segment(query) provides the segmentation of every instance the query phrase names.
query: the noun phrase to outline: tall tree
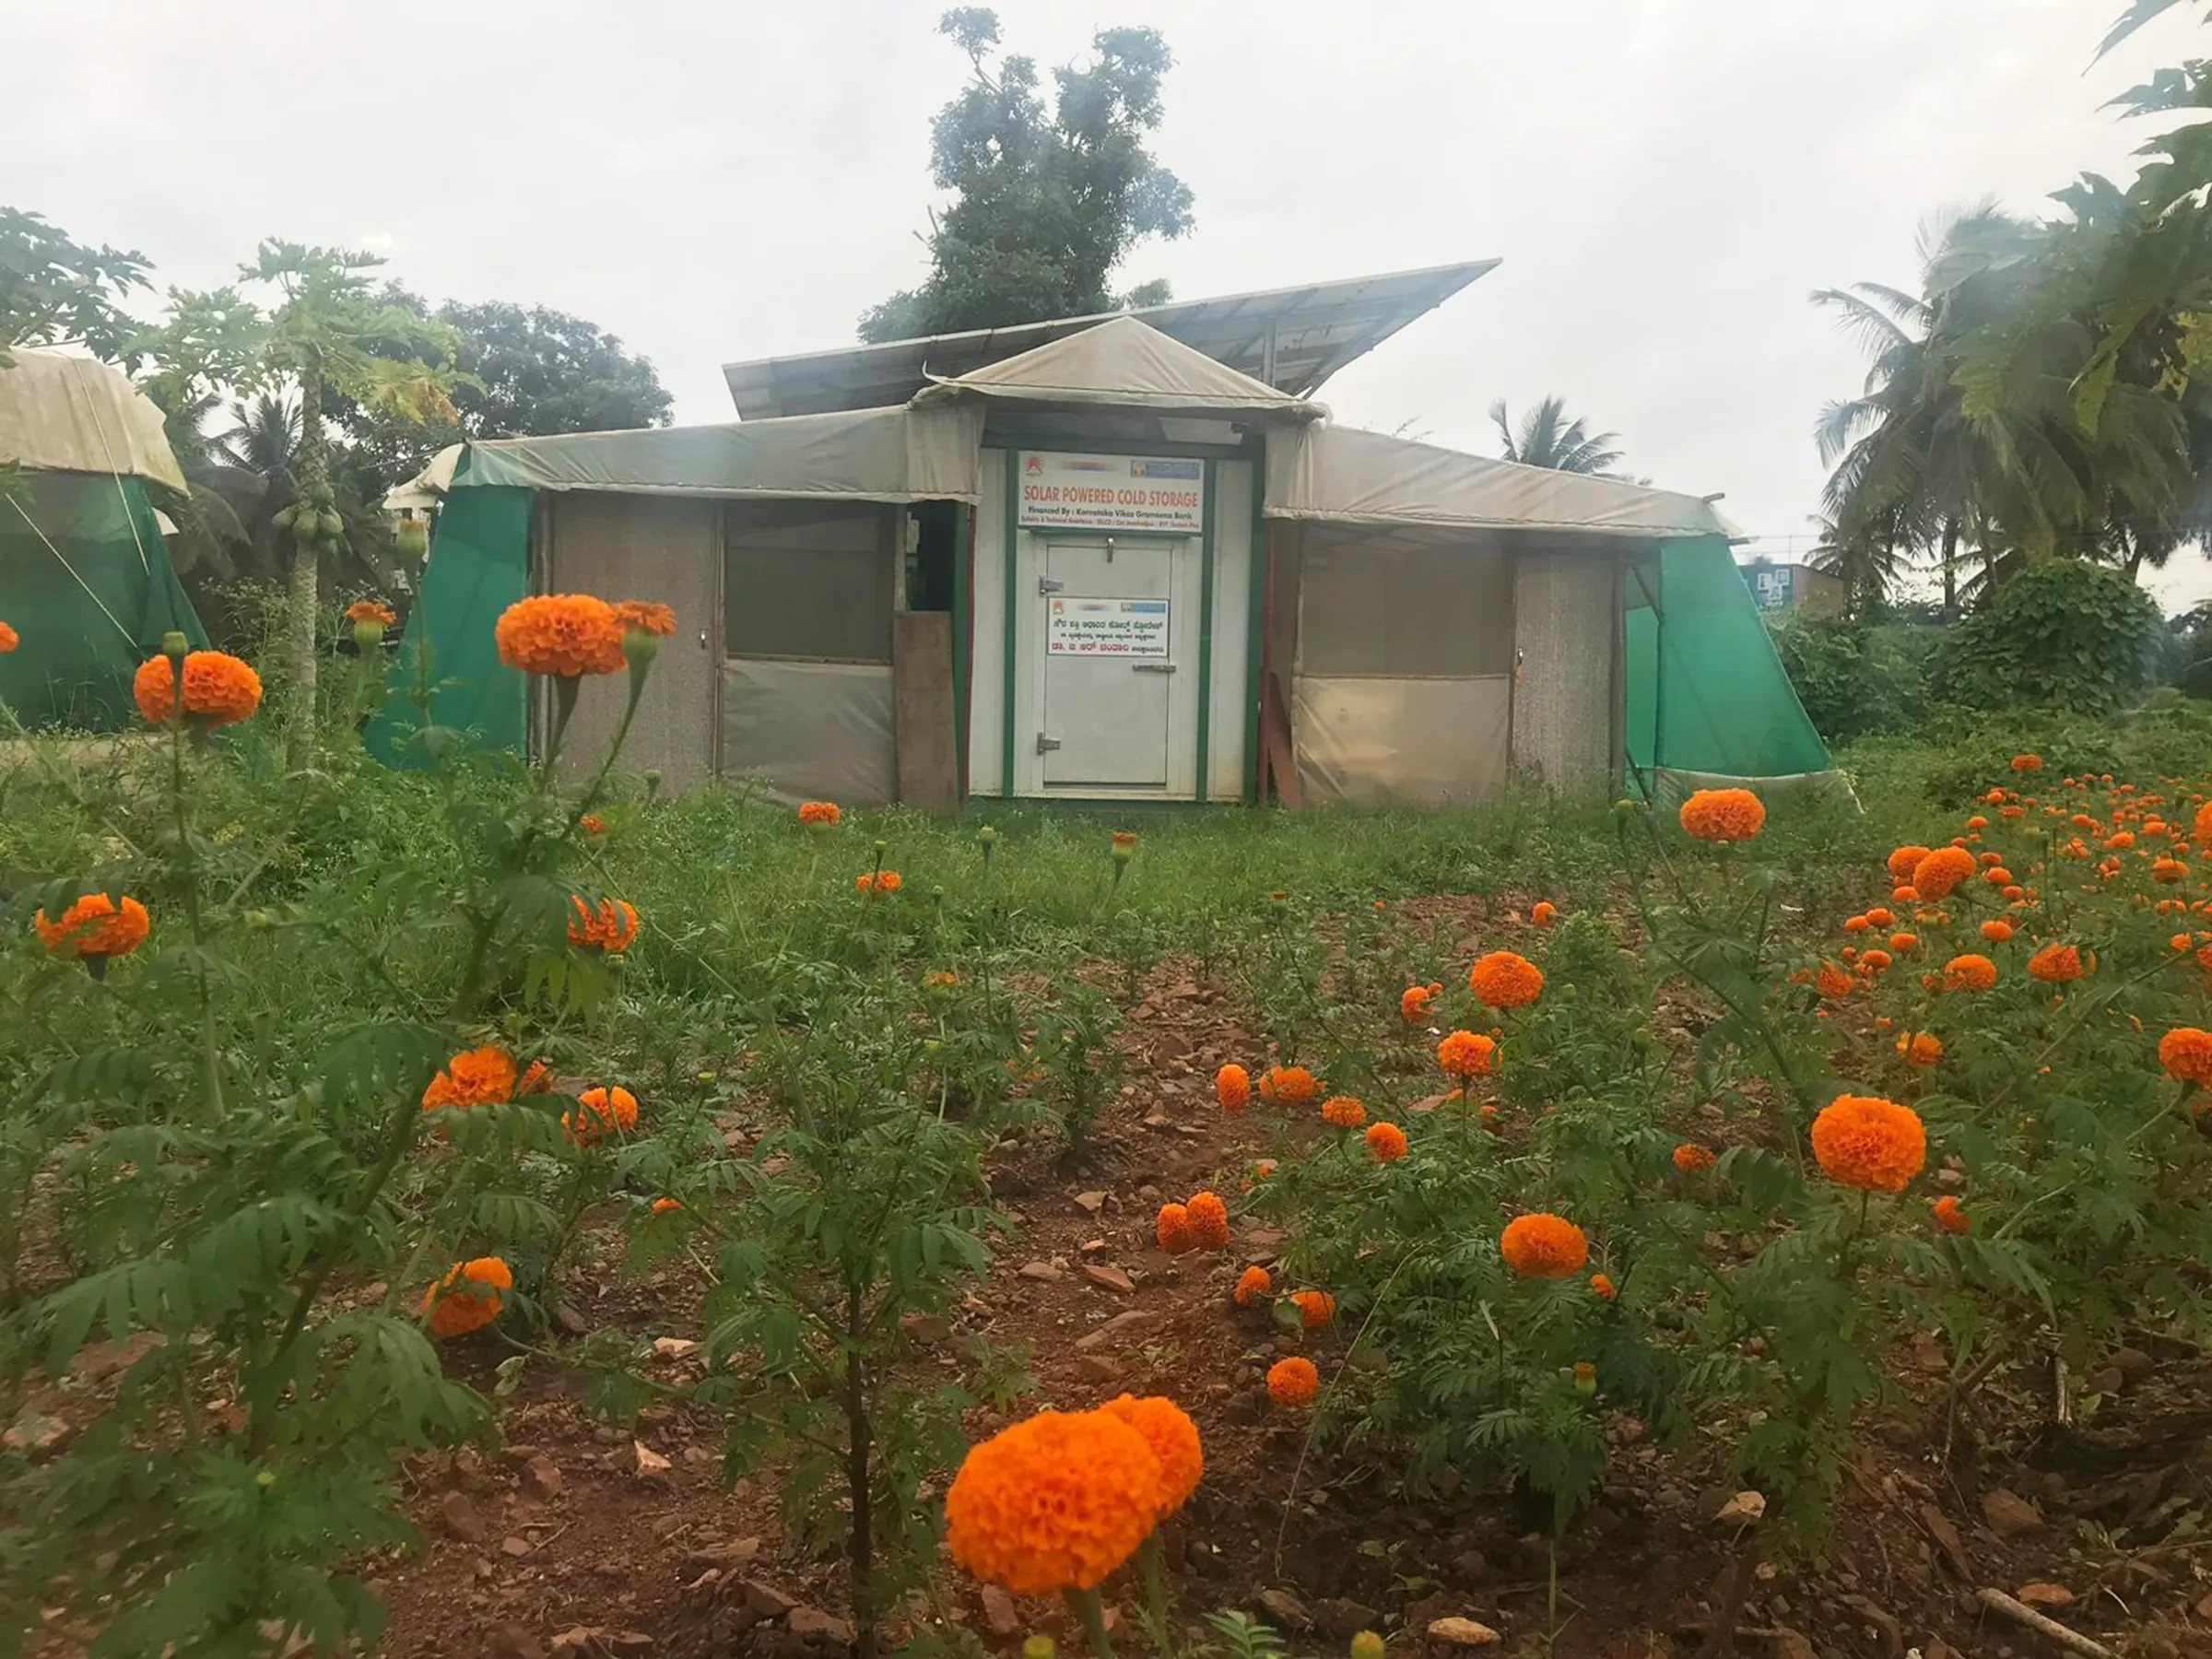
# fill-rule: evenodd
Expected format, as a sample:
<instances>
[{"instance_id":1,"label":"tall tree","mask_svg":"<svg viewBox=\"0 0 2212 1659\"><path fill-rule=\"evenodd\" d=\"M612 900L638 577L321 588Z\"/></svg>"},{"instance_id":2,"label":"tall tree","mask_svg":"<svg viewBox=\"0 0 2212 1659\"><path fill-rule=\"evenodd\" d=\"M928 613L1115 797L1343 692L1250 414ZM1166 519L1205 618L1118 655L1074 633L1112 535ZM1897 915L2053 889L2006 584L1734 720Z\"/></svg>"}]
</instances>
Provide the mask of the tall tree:
<instances>
[{"instance_id":1,"label":"tall tree","mask_svg":"<svg viewBox=\"0 0 2212 1659\"><path fill-rule=\"evenodd\" d=\"M1561 397L1550 394L1524 412L1516 429L1510 418L1506 401L1494 402L1489 414L1500 430L1505 460L1525 465L1606 477L1621 477L1614 469L1623 457L1617 432L1590 433L1583 418L1568 418Z\"/></svg>"},{"instance_id":2,"label":"tall tree","mask_svg":"<svg viewBox=\"0 0 2212 1659\"><path fill-rule=\"evenodd\" d=\"M1018 54L997 58L1001 29L994 11L966 6L944 13L938 29L969 56L973 78L935 117L931 148L933 182L954 198L934 219L928 239L932 269L920 288L892 295L862 315L861 339L877 341L1104 312L1121 305L1158 303L1168 298L1165 283L1147 283L1120 297L1109 286L1129 250L1147 236L1180 237L1192 227L1192 194L1186 185L1151 156L1146 142L1162 120L1161 84L1173 61L1163 37L1149 28L1106 29L1093 35L1094 62L1054 69L1055 94L1049 113L1034 60Z\"/></svg>"},{"instance_id":3,"label":"tall tree","mask_svg":"<svg viewBox=\"0 0 2212 1659\"><path fill-rule=\"evenodd\" d=\"M79 344L107 360L122 359L142 325L121 308L120 301L134 290L147 288L147 262L142 253L79 243L35 213L0 206L0 369L7 366L11 345Z\"/></svg>"},{"instance_id":4,"label":"tall tree","mask_svg":"<svg viewBox=\"0 0 2212 1659\"><path fill-rule=\"evenodd\" d=\"M456 367L465 377L453 390L453 418L424 424L350 405L332 405L327 411L344 426L358 455L388 488L415 474L441 447L467 439L622 429L667 425L674 404L650 360L629 354L618 338L583 319L554 310L500 302L447 302L432 310L423 300L395 286L386 286L382 300L453 331Z\"/></svg>"}]
</instances>

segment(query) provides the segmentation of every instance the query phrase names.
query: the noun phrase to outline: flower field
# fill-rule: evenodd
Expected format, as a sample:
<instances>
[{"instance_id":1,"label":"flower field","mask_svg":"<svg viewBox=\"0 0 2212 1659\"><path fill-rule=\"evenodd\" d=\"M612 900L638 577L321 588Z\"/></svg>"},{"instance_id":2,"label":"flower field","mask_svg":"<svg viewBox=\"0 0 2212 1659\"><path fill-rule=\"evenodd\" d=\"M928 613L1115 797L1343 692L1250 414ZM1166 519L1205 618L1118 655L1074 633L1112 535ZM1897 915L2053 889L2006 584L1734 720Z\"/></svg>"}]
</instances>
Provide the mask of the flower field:
<instances>
[{"instance_id":1,"label":"flower field","mask_svg":"<svg viewBox=\"0 0 2212 1659\"><path fill-rule=\"evenodd\" d=\"M1106 1653L1425 1653L1460 1645L1575 1655L2058 1653L2040 1618L2118 1653L2212 1652L2202 1556L2212 1034L2212 751L2187 712L1864 752L1864 808L1719 790L1668 811L1515 799L1472 815L1335 819L1224 811L1112 821L979 806L959 823L717 794L673 801L609 755L559 752L582 699L633 708L673 619L659 608L554 595L508 614L500 653L551 683L555 761L532 770L424 732L422 771L379 770L351 735L381 688L337 673L314 766L286 775L255 670L218 653L156 656L137 679L147 737L97 761L24 742L0 771L6 1059L18 1088L0 1142L7 1375L0 1523L10 1642L36 1653L728 1654L1015 1653L1034 1637Z\"/></svg>"}]
</instances>

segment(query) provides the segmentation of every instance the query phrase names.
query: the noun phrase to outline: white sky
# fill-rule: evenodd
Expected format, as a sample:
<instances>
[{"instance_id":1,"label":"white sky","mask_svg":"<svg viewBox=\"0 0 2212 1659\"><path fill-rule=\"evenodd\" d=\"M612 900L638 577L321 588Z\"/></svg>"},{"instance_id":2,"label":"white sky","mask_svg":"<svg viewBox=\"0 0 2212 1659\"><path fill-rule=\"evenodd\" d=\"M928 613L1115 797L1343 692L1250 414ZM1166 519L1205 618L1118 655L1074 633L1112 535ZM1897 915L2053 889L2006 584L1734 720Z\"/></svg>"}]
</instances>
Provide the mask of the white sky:
<instances>
[{"instance_id":1,"label":"white sky","mask_svg":"<svg viewBox=\"0 0 2212 1659\"><path fill-rule=\"evenodd\" d=\"M2127 177L2142 134L2100 107L2154 66L2200 49L2182 7L2093 70L2089 56L2122 0L1000 0L1007 43L1051 65L1079 53L1098 26L1153 23L1177 54L1156 150L1195 192L1196 233L1136 253L1125 279L1167 276L1182 299L1492 255L1504 265L1326 388L1338 418L1493 453L1492 399L1521 406L1551 391L1624 441L1630 468L1669 488L1725 494L1724 512L1776 554L1806 547L1823 475L1809 431L1821 402L1857 391L1863 359L1806 294L1859 278L1914 286L1913 229L1929 213L1990 194L2023 212L2083 169ZM922 274L928 121L966 69L934 29L938 0L824 0L798 7L703 0L382 0L369 8L288 0L0 0L11 65L0 112L1 198L88 239L140 248L166 284L221 282L265 235L374 247L397 279L431 297L543 303L589 317L653 359L685 421L731 418L723 361L841 345L862 308ZM2212 596L2212 562L2191 551L2157 585L2171 607Z\"/></svg>"}]
</instances>

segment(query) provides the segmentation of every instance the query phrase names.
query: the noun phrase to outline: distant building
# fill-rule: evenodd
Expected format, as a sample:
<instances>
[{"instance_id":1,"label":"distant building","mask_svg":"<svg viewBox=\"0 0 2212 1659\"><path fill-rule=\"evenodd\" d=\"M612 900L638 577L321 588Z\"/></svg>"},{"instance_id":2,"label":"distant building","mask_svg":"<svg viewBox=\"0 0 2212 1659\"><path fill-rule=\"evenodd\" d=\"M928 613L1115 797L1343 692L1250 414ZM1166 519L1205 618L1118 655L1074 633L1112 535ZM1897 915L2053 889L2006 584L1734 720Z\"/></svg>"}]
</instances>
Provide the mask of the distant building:
<instances>
[{"instance_id":1,"label":"distant building","mask_svg":"<svg viewBox=\"0 0 2212 1659\"><path fill-rule=\"evenodd\" d=\"M1741 567L1741 571L1758 606L1763 611L1799 608L1814 616L1838 617L1844 611L1845 588L1841 577L1807 565L1756 560Z\"/></svg>"}]
</instances>

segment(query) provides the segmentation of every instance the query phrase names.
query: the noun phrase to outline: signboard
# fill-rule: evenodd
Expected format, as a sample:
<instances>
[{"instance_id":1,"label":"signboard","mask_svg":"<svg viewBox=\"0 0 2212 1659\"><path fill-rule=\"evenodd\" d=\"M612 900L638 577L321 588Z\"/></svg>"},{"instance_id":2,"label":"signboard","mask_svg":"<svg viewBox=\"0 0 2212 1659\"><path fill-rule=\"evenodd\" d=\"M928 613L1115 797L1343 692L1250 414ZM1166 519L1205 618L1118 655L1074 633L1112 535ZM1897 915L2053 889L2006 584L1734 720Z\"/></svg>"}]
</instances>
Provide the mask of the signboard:
<instances>
[{"instance_id":1,"label":"signboard","mask_svg":"<svg viewBox=\"0 0 2212 1659\"><path fill-rule=\"evenodd\" d=\"M1756 602L1761 609L1787 608L1793 601L1793 572L1791 569L1767 566L1747 567L1746 574L1750 578Z\"/></svg>"},{"instance_id":2,"label":"signboard","mask_svg":"<svg viewBox=\"0 0 2212 1659\"><path fill-rule=\"evenodd\" d=\"M1020 477L1017 523L1023 528L1085 529L1196 535L1203 531L1205 470L1201 460L1033 452L1023 452L1016 458Z\"/></svg>"},{"instance_id":3,"label":"signboard","mask_svg":"<svg viewBox=\"0 0 2212 1659\"><path fill-rule=\"evenodd\" d=\"M1169 655L1170 601L1162 599L1133 599L1053 595L1048 609L1047 651L1050 655L1112 657L1165 658Z\"/></svg>"}]
</instances>

